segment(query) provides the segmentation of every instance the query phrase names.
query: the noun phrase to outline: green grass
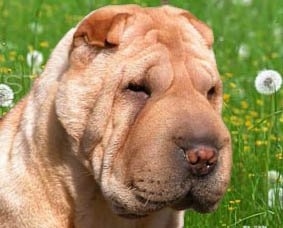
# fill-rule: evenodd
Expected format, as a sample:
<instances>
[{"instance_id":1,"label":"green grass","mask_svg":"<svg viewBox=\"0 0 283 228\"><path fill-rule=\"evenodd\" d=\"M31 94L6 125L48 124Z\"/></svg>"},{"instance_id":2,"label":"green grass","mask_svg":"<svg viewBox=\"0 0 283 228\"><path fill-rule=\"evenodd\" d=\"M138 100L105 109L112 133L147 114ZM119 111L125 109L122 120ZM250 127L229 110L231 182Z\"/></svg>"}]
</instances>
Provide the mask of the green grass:
<instances>
[{"instance_id":1,"label":"green grass","mask_svg":"<svg viewBox=\"0 0 283 228\"><path fill-rule=\"evenodd\" d=\"M283 212L278 205L269 209L267 202L267 194L268 190L267 175L267 170L276 170L283 173L283 88L276 95L266 96L258 94L254 87L254 80L259 70L274 69L283 74L283 0L253 0L250 5L241 4L241 0L226 1L222 0L185 0L171 0L170 4L183 8L188 9L213 28L215 35L215 43L214 47L219 68L224 84L224 103L223 115L226 123L231 132L233 140L234 161L231 185L218 210L214 213L206 215L200 215L191 211L187 212L185 220L185 227L237 227L263 225L276 228L283 227ZM0 0L0 82L10 85L15 93L15 103L29 90L33 76L31 70L26 63L26 55L29 50L34 49L39 50L43 53L46 61L52 49L64 33L90 11L98 7L113 3L138 3L144 5L153 6L160 5L158 0L138 0L134 1L118 0L108 1L75 0L71 1L39 0L14 1ZM32 33L28 26L31 22L43 26L43 32L39 34ZM244 46L248 48L249 54L244 57L239 56L239 48ZM8 108L0 108L0 116L6 112Z\"/></svg>"}]
</instances>

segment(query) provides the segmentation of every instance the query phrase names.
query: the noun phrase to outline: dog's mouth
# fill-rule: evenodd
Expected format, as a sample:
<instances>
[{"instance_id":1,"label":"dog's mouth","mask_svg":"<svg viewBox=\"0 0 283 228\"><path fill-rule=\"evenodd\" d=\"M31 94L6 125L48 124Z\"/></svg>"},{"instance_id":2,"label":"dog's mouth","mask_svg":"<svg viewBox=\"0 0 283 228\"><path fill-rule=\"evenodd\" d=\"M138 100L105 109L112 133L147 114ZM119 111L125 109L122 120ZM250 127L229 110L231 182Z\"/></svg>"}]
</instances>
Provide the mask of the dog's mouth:
<instances>
[{"instance_id":1,"label":"dog's mouth","mask_svg":"<svg viewBox=\"0 0 283 228\"><path fill-rule=\"evenodd\" d=\"M220 197L209 199L200 199L192 194L192 192L188 192L186 196L178 201L171 205L172 208L176 210L181 210L192 209L200 213L208 213L213 211L217 208L220 198Z\"/></svg>"},{"instance_id":2,"label":"dog's mouth","mask_svg":"<svg viewBox=\"0 0 283 228\"><path fill-rule=\"evenodd\" d=\"M115 203L113 204L112 202L112 208L116 214L122 217L129 219L133 219L142 218L148 216L149 213L155 212L165 207L165 204L162 202L158 203L158 202L149 201L145 204L140 204L142 203L138 201L137 206L134 210L127 207L127 205L123 205Z\"/></svg>"},{"instance_id":3,"label":"dog's mouth","mask_svg":"<svg viewBox=\"0 0 283 228\"><path fill-rule=\"evenodd\" d=\"M217 207L227 188L229 181L228 176L222 176L219 163L212 172L204 176L198 176L190 174L184 175L180 174L180 179L176 178L167 177L161 180L156 178L145 182L143 179L133 178L122 183L115 178L113 182L118 186L114 188L121 191L113 191L108 197L114 213L124 218L133 219L141 218L165 208L171 208L175 210L183 210L190 209L202 213L208 213L214 211Z\"/></svg>"},{"instance_id":4,"label":"dog's mouth","mask_svg":"<svg viewBox=\"0 0 283 228\"><path fill-rule=\"evenodd\" d=\"M132 204L131 206L116 200L112 200L111 203L112 208L115 213L120 216L126 218L131 219L135 219L145 217L149 214L160 210L163 208L168 207L173 203L177 201L175 200L169 201L165 201L155 200L148 198L146 198L138 194L133 194L134 200L135 202L134 207Z\"/></svg>"},{"instance_id":5,"label":"dog's mouth","mask_svg":"<svg viewBox=\"0 0 283 228\"><path fill-rule=\"evenodd\" d=\"M116 202L112 203L112 208L115 213L116 214L121 217L128 219L137 219L142 218L147 216L149 212L148 213L142 212L139 213L130 211L126 206L123 206L123 205Z\"/></svg>"},{"instance_id":6,"label":"dog's mouth","mask_svg":"<svg viewBox=\"0 0 283 228\"><path fill-rule=\"evenodd\" d=\"M128 205L123 204L116 201L112 202L112 208L115 213L119 216L129 219L136 219L145 217L149 214L160 210L166 207L169 207L175 210L182 210L191 209L201 213L208 213L214 211L217 207L221 197L220 195L216 194L217 196L209 198L197 196L190 190L183 196L173 200L161 201L156 201L151 199L147 199L139 195L135 195L136 205L134 209L128 207Z\"/></svg>"}]
</instances>

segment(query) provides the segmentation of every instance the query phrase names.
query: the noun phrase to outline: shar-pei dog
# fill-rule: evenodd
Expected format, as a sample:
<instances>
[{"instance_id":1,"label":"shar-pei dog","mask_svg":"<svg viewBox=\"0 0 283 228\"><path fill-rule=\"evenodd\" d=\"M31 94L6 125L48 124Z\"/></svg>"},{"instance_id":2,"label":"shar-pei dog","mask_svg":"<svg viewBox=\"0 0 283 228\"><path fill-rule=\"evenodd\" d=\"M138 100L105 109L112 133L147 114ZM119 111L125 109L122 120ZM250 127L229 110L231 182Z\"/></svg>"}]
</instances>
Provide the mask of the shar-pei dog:
<instances>
[{"instance_id":1,"label":"shar-pei dog","mask_svg":"<svg viewBox=\"0 0 283 228\"><path fill-rule=\"evenodd\" d=\"M230 179L231 159L231 142L230 135L221 118L222 86L212 48L213 34L209 27L197 19L187 11L168 6L153 8L144 8L134 5L104 7L91 13L65 35L54 50L41 76L35 81L30 93L9 112L1 121L0 148L0 227L14 228L61 228L68 227L91 228L128 228L132 227L161 228L183 227L184 209L192 209L201 212L211 212L216 208L226 189Z\"/></svg>"}]
</instances>

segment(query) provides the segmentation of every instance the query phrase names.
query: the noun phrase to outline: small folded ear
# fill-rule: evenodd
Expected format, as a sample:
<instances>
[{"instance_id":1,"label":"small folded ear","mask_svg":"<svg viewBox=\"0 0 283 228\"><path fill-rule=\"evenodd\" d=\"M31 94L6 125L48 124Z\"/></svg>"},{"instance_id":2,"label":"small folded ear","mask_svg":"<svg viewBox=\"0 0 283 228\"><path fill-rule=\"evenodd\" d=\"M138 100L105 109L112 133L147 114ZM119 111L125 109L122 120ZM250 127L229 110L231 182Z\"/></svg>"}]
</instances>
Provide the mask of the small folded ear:
<instances>
[{"instance_id":1,"label":"small folded ear","mask_svg":"<svg viewBox=\"0 0 283 228\"><path fill-rule=\"evenodd\" d=\"M74 44L76 47L76 40L83 38L88 44L99 47L114 46L118 45L120 43L120 39L124 29L127 19L131 15L127 13L122 13L113 11L109 11L99 10L101 11L96 11L90 15L85 18L79 25L77 30L74 35Z\"/></svg>"},{"instance_id":2,"label":"small folded ear","mask_svg":"<svg viewBox=\"0 0 283 228\"><path fill-rule=\"evenodd\" d=\"M193 15L191 13L185 12L181 14L182 16L186 17L189 21L202 36L206 42L207 46L210 48L212 47L214 40L213 32L212 31L208 25L207 25L203 22L199 20Z\"/></svg>"}]
</instances>

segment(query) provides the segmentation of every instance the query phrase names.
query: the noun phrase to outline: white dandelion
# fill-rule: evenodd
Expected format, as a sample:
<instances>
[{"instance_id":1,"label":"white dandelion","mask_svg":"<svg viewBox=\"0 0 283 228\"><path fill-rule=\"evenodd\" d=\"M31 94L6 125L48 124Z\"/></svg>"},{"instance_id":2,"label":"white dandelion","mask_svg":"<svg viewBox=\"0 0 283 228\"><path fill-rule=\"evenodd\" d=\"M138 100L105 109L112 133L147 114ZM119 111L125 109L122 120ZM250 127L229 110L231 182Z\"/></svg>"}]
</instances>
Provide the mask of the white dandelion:
<instances>
[{"instance_id":1,"label":"white dandelion","mask_svg":"<svg viewBox=\"0 0 283 228\"><path fill-rule=\"evenodd\" d=\"M271 207L276 207L277 204L280 208L281 209L283 209L283 188L271 188L270 190L269 188L268 195L268 206Z\"/></svg>"},{"instance_id":2,"label":"white dandelion","mask_svg":"<svg viewBox=\"0 0 283 228\"><path fill-rule=\"evenodd\" d=\"M255 87L258 92L265 95L269 95L274 93L278 91L281 87L282 83L282 78L280 74L277 71L273 70L261 70L256 77L255 82Z\"/></svg>"},{"instance_id":3,"label":"white dandelion","mask_svg":"<svg viewBox=\"0 0 283 228\"><path fill-rule=\"evenodd\" d=\"M0 107L11 107L13 104L14 95L13 91L8 85L4 84L0 84Z\"/></svg>"},{"instance_id":4,"label":"white dandelion","mask_svg":"<svg viewBox=\"0 0 283 228\"><path fill-rule=\"evenodd\" d=\"M43 54L40 52L36 50L32 50L34 51L30 51L27 55L27 63L30 68L31 66L32 72L33 73L40 73L41 71L40 67L43 62Z\"/></svg>"},{"instance_id":5,"label":"white dandelion","mask_svg":"<svg viewBox=\"0 0 283 228\"><path fill-rule=\"evenodd\" d=\"M43 31L43 26L37 22L31 22L28 26L29 29L31 29L29 30L35 34L41 34Z\"/></svg>"},{"instance_id":6,"label":"white dandelion","mask_svg":"<svg viewBox=\"0 0 283 228\"><path fill-rule=\"evenodd\" d=\"M237 5L248 6L252 5L253 1L254 0L233 0L233 3Z\"/></svg>"},{"instance_id":7,"label":"white dandelion","mask_svg":"<svg viewBox=\"0 0 283 228\"><path fill-rule=\"evenodd\" d=\"M281 41L282 36L283 34L283 30L281 26L276 26L273 30L273 35L276 41Z\"/></svg>"},{"instance_id":8,"label":"white dandelion","mask_svg":"<svg viewBox=\"0 0 283 228\"><path fill-rule=\"evenodd\" d=\"M268 170L268 182L270 186L274 186L279 184L283 184L283 177L279 172L274 170L270 170L269 172Z\"/></svg>"},{"instance_id":9,"label":"white dandelion","mask_svg":"<svg viewBox=\"0 0 283 228\"><path fill-rule=\"evenodd\" d=\"M239 46L238 53L239 58L244 59L248 58L250 55L250 47L249 49L248 45L244 44L242 44Z\"/></svg>"}]
</instances>

